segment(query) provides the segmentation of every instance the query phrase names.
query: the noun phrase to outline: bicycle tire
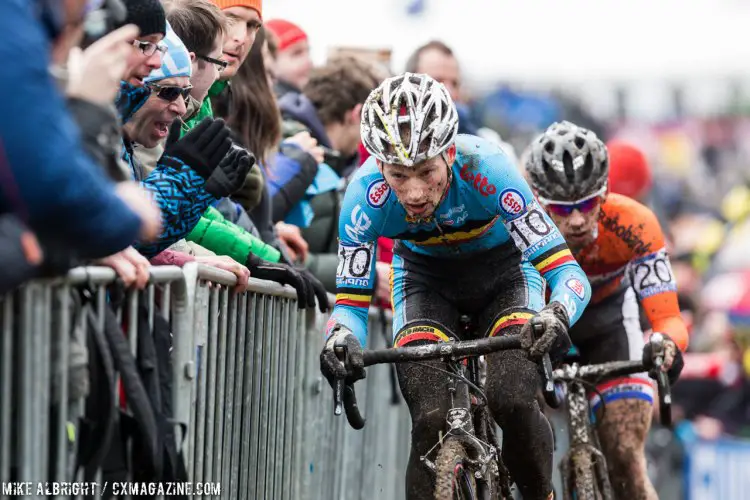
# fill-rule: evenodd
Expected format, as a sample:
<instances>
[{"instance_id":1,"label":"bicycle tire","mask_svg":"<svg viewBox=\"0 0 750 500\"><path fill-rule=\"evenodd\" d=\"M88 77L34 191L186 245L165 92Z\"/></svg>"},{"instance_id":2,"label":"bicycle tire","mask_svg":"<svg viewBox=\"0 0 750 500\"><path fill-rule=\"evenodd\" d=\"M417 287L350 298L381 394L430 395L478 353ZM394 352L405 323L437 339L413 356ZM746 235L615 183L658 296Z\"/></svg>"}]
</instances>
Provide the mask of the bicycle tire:
<instances>
[{"instance_id":1,"label":"bicycle tire","mask_svg":"<svg viewBox=\"0 0 750 500\"><path fill-rule=\"evenodd\" d=\"M458 439L448 438L443 444L438 452L435 464L436 468L435 500L476 500L476 482L472 474L466 467L468 456L464 447Z\"/></svg>"}]
</instances>

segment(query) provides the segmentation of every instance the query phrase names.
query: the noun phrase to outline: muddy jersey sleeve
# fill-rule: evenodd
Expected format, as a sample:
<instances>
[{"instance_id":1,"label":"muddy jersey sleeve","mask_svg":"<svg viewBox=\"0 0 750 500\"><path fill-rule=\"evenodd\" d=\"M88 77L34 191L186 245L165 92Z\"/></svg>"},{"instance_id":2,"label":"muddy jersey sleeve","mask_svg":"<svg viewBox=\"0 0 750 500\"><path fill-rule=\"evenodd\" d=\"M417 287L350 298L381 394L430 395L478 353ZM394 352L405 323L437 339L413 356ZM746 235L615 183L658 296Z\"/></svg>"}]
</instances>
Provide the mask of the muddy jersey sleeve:
<instances>
[{"instance_id":1,"label":"muddy jersey sleeve","mask_svg":"<svg viewBox=\"0 0 750 500\"><path fill-rule=\"evenodd\" d=\"M366 346L369 307L375 287L376 269L376 244L384 218L382 207L376 203L368 202L368 186L373 184L372 180L364 177L355 177L348 187L344 199L339 217L338 267L336 273L336 299L334 309L326 327L326 338L330 335L332 328L338 324L345 326L353 332L363 346Z\"/></svg>"},{"instance_id":2,"label":"muddy jersey sleeve","mask_svg":"<svg viewBox=\"0 0 750 500\"><path fill-rule=\"evenodd\" d=\"M535 199L528 185L518 170L498 148L498 152L485 158L482 162L493 163L492 168L485 169L494 177L489 180L497 187L498 194L485 207L501 218L511 238L522 254L524 259L529 261L545 280L551 289L550 301L557 301L565 307L572 325L578 320L591 297L591 288L584 272L572 255L558 229Z\"/></svg>"},{"instance_id":3,"label":"muddy jersey sleeve","mask_svg":"<svg viewBox=\"0 0 750 500\"><path fill-rule=\"evenodd\" d=\"M689 342L687 329L681 316L678 302L676 281L665 246L664 236L656 216L647 207L640 207L631 214L621 214L621 217L630 217L641 226L637 245L631 245L633 255L628 268L629 277L654 331L668 334L683 352L687 347Z\"/></svg>"}]
</instances>

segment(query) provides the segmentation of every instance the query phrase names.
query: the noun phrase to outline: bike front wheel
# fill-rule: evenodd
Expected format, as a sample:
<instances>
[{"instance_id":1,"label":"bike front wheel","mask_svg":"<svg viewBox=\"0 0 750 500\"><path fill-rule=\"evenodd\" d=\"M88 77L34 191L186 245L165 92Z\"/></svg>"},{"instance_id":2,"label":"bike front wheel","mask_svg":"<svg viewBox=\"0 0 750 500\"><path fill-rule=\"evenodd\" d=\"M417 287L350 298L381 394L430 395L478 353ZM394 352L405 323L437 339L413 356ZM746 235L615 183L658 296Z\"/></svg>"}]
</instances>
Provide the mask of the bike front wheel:
<instances>
[{"instance_id":1,"label":"bike front wheel","mask_svg":"<svg viewBox=\"0 0 750 500\"><path fill-rule=\"evenodd\" d=\"M470 467L467 453L463 445L456 439L448 438L443 444L438 452L436 463L436 477L435 500L473 500L477 499L476 481Z\"/></svg>"}]
</instances>

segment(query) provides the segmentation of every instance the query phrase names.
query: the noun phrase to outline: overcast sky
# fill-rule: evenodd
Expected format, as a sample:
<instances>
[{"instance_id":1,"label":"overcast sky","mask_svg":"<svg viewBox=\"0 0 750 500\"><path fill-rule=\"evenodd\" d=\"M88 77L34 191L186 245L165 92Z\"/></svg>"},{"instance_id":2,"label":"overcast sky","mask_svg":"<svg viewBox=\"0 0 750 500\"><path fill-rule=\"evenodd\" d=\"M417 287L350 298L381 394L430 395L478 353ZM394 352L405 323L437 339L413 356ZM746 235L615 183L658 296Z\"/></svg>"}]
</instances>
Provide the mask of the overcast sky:
<instances>
[{"instance_id":1,"label":"overcast sky","mask_svg":"<svg viewBox=\"0 0 750 500\"><path fill-rule=\"evenodd\" d=\"M750 2L742 0L424 0L427 8L421 18L406 16L407 0L266 0L264 7L265 18L284 17L301 25L310 34L315 60L322 63L329 47L339 45L356 45L393 48L395 69L401 70L408 53L421 43L432 38L440 38L455 48L468 78L481 80L503 78L543 81L585 81L657 76L683 77L738 71L750 74L750 45L747 34L750 23Z\"/></svg>"}]
</instances>

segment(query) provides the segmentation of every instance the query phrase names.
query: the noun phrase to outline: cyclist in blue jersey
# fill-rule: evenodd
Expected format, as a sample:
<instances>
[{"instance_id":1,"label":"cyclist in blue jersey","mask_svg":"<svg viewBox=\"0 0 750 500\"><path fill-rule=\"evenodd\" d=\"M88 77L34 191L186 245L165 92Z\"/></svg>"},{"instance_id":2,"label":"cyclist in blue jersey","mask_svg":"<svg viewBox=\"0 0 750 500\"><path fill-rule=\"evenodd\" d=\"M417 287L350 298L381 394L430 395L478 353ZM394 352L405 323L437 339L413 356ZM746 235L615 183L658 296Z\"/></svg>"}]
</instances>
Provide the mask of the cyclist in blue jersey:
<instances>
[{"instance_id":1,"label":"cyclist in blue jersey","mask_svg":"<svg viewBox=\"0 0 750 500\"><path fill-rule=\"evenodd\" d=\"M578 319L590 298L590 285L553 223L537 203L523 177L499 147L476 136L457 135L458 119L455 106L444 86L426 75L408 73L385 80L368 98L362 109L361 137L372 157L357 172L347 189L340 216L340 239L336 305L327 326L327 339L321 355L321 370L328 380L345 376L348 384L364 377L361 346L366 345L368 308L375 284L375 255L378 236L396 239L391 278L394 342L396 346L461 339L460 316L466 314L475 318L477 330L487 336L521 334L525 350L503 351L487 356L487 391L493 416L503 430L503 459L526 500L551 498L552 433L535 399L540 380L536 361L546 351L559 360L571 346L567 330ZM406 476L407 499L433 498L433 474L419 459L438 439L449 403L443 389L449 378L421 365L397 364L399 384L412 416L412 448ZM342 338L348 345L348 370L336 357L332 345ZM534 342L527 322L538 316L546 332ZM550 302L545 306L545 281L551 290Z\"/></svg>"}]
</instances>

